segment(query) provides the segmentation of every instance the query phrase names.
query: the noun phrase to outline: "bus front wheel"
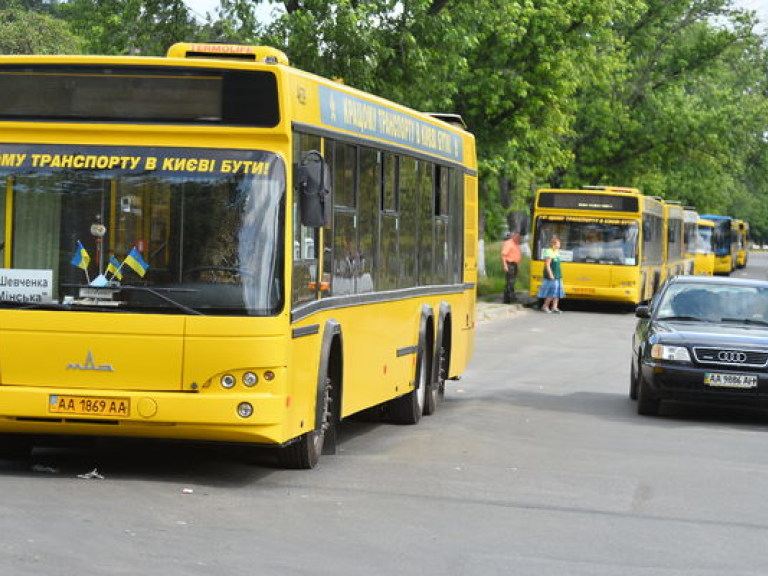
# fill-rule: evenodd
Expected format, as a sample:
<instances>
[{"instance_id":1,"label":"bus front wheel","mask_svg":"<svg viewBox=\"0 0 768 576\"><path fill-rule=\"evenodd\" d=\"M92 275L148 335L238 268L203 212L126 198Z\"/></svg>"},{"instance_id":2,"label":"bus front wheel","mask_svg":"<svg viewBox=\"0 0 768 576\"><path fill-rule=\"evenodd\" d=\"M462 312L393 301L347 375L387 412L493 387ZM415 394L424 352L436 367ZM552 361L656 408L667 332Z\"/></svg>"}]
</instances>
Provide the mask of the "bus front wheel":
<instances>
[{"instance_id":1,"label":"bus front wheel","mask_svg":"<svg viewBox=\"0 0 768 576\"><path fill-rule=\"evenodd\" d=\"M284 468L297 469L311 469L316 467L323 452L323 448L327 438L332 442L335 440L330 437L335 433L334 424L333 399L332 393L333 389L331 378L326 378L322 399L323 405L322 414L316 428L309 432L302 435L294 442L280 449L278 455L279 464Z\"/></svg>"}]
</instances>

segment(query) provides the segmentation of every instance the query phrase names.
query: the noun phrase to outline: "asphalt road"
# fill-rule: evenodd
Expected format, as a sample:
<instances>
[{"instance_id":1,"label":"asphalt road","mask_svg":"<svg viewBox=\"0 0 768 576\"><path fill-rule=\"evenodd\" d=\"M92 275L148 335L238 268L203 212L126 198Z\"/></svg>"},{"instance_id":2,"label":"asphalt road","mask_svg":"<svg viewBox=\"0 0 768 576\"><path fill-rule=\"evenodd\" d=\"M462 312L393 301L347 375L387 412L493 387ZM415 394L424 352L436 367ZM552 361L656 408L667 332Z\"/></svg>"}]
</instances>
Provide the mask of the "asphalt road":
<instances>
[{"instance_id":1,"label":"asphalt road","mask_svg":"<svg viewBox=\"0 0 768 576\"><path fill-rule=\"evenodd\" d=\"M762 482L768 483L768 419L762 412L669 406L659 418L640 417L628 397L630 337L635 318L625 310L567 307L558 317L529 310L483 322L479 327L475 359L462 381L449 383L446 398L436 414L411 427L368 422L347 422L342 426L339 455L322 459L319 469L307 472L278 470L264 454L252 464L241 451L148 443L38 449L29 463L0 462L0 573L11 575L371 575L728 575L765 574L768 570L768 502ZM766 277L768 255L752 255L746 274ZM95 470L101 477L79 478Z\"/></svg>"}]
</instances>

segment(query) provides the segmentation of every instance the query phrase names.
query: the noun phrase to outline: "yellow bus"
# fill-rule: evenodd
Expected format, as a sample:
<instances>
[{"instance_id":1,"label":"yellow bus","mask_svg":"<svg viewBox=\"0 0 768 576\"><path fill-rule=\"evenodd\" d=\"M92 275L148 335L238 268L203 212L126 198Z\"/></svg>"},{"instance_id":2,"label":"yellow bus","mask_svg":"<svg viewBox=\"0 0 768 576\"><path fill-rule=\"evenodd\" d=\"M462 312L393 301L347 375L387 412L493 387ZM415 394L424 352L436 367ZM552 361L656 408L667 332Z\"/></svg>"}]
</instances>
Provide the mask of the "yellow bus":
<instances>
[{"instance_id":1,"label":"yellow bus","mask_svg":"<svg viewBox=\"0 0 768 576\"><path fill-rule=\"evenodd\" d=\"M278 447L279 461L288 468L310 468L335 448L335 429L341 419L372 407L396 423L415 423L435 410L447 379L458 377L467 365L474 343L477 260L477 171L474 139L455 117L424 114L291 67L283 53L270 48L213 44L178 44L165 57L0 56L0 180L3 196L0 292L0 448L6 454L24 454L51 435L114 436L237 443Z\"/></svg>"},{"instance_id":2,"label":"yellow bus","mask_svg":"<svg viewBox=\"0 0 768 576\"><path fill-rule=\"evenodd\" d=\"M706 214L701 217L714 222L713 239L715 255L714 273L718 275L729 275L736 267L738 233L735 228L731 217L713 214Z\"/></svg>"},{"instance_id":3,"label":"yellow bus","mask_svg":"<svg viewBox=\"0 0 768 576\"><path fill-rule=\"evenodd\" d=\"M715 256L714 249L714 232L715 224L710 220L699 218L697 222L697 235L695 251L695 261L694 274L710 276L714 275Z\"/></svg>"},{"instance_id":4,"label":"yellow bus","mask_svg":"<svg viewBox=\"0 0 768 576\"><path fill-rule=\"evenodd\" d=\"M581 189L542 189L536 192L532 229L533 245L532 249L530 294L535 297L541 285L544 265L542 255L554 235L561 240L561 265L564 289L568 298L635 304L649 300L663 279L664 207L659 199L642 195L637 189L616 187L588 187Z\"/></svg>"},{"instance_id":5,"label":"yellow bus","mask_svg":"<svg viewBox=\"0 0 768 576\"><path fill-rule=\"evenodd\" d=\"M742 268L746 267L748 261L749 245L749 224L745 220L734 220L737 237L737 249L735 267L738 268Z\"/></svg>"},{"instance_id":6,"label":"yellow bus","mask_svg":"<svg viewBox=\"0 0 768 576\"><path fill-rule=\"evenodd\" d=\"M694 207L688 206L683 209L683 228L684 274L695 274L695 269L696 254L698 239L698 225L699 215Z\"/></svg>"},{"instance_id":7,"label":"yellow bus","mask_svg":"<svg viewBox=\"0 0 768 576\"><path fill-rule=\"evenodd\" d=\"M665 238L665 268L664 279L668 278L672 276L689 273L690 266L688 264L689 260L686 257L684 234L684 210L679 201L664 200L665 220L666 231ZM692 257L690 260L692 264Z\"/></svg>"}]
</instances>

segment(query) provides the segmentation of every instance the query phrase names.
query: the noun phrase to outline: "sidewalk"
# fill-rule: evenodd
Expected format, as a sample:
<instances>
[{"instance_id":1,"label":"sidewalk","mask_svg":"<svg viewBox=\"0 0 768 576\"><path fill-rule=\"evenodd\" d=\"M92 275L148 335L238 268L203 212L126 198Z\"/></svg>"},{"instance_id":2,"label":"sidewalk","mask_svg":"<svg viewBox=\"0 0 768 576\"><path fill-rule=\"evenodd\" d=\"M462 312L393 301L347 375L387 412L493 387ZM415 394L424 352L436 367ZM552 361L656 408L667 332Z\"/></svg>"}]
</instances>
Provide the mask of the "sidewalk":
<instances>
[{"instance_id":1,"label":"sidewalk","mask_svg":"<svg viewBox=\"0 0 768 576\"><path fill-rule=\"evenodd\" d=\"M518 302L511 304L504 304L501 300L502 296L488 296L478 299L476 306L476 315L477 323L482 323L493 320L517 315L526 311L534 302L526 294L517 293Z\"/></svg>"}]
</instances>

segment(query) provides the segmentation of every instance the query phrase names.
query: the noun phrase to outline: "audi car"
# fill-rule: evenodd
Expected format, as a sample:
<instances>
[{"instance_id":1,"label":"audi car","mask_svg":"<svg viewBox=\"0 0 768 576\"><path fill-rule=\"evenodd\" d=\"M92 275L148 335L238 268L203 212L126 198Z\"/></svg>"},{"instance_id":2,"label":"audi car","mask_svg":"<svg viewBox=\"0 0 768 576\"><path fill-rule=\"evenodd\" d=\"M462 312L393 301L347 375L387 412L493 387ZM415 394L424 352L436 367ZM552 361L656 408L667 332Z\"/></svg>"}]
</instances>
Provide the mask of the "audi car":
<instances>
[{"instance_id":1,"label":"audi car","mask_svg":"<svg viewBox=\"0 0 768 576\"><path fill-rule=\"evenodd\" d=\"M751 406L768 408L768 282L725 277L675 276L664 283L650 303L636 307L637 324L632 341L632 361L630 375L630 397L637 402L638 414L657 415L663 401Z\"/></svg>"}]
</instances>

